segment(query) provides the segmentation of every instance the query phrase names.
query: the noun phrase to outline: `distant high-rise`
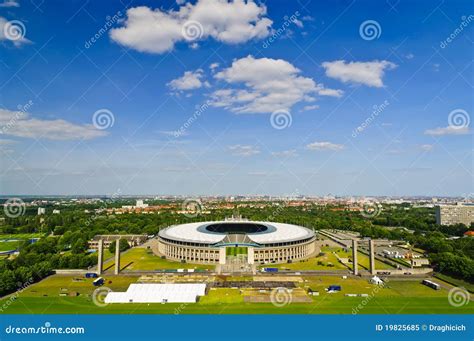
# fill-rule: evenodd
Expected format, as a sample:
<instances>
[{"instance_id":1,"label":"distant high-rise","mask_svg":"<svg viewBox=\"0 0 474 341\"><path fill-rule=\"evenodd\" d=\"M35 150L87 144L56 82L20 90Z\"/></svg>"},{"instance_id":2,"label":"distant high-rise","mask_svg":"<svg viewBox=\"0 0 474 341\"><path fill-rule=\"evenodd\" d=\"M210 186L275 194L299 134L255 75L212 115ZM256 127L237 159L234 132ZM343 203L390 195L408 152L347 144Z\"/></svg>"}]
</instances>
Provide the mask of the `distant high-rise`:
<instances>
[{"instance_id":1,"label":"distant high-rise","mask_svg":"<svg viewBox=\"0 0 474 341\"><path fill-rule=\"evenodd\" d=\"M474 205L464 205L460 203L456 205L444 205L436 206L436 223L442 225L452 225L461 223L469 227L472 222L474 222Z\"/></svg>"},{"instance_id":2,"label":"distant high-rise","mask_svg":"<svg viewBox=\"0 0 474 341\"><path fill-rule=\"evenodd\" d=\"M42 215L46 213L46 209L41 207L39 207L37 213L37 215Z\"/></svg>"},{"instance_id":3,"label":"distant high-rise","mask_svg":"<svg viewBox=\"0 0 474 341\"><path fill-rule=\"evenodd\" d=\"M143 200L136 200L136 207L139 208L144 208L148 207L148 204L144 204Z\"/></svg>"}]
</instances>

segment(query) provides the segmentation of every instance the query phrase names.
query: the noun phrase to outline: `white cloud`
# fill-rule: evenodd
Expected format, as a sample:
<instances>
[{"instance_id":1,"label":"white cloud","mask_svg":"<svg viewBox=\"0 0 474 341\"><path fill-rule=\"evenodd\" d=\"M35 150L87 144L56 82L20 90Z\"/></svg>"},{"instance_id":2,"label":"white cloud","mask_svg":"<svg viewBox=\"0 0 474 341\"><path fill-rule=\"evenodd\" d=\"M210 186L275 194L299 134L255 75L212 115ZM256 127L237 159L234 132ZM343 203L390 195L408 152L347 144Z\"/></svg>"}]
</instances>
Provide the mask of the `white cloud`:
<instances>
[{"instance_id":1,"label":"white cloud","mask_svg":"<svg viewBox=\"0 0 474 341\"><path fill-rule=\"evenodd\" d=\"M232 145L234 146L229 146L228 148L232 153L232 154L240 156L250 156L255 155L260 153L260 150L254 146L248 145Z\"/></svg>"},{"instance_id":2,"label":"white cloud","mask_svg":"<svg viewBox=\"0 0 474 341\"><path fill-rule=\"evenodd\" d=\"M288 150L277 152L271 152L272 156L279 157L287 158L288 157L293 157L297 156L296 150L292 149L294 150Z\"/></svg>"},{"instance_id":3,"label":"white cloud","mask_svg":"<svg viewBox=\"0 0 474 341\"><path fill-rule=\"evenodd\" d=\"M429 144L424 144L419 146L422 151L428 152L433 150L434 146L435 145Z\"/></svg>"},{"instance_id":4,"label":"white cloud","mask_svg":"<svg viewBox=\"0 0 474 341\"><path fill-rule=\"evenodd\" d=\"M285 60L265 58L257 59L250 55L232 62L232 66L214 74L215 78L226 82L229 86L223 90L218 90L211 94L211 105L218 107L223 107L237 113L271 113L277 110L290 110L293 105L299 102L311 102L315 100L314 95L339 96L343 93L337 90L325 89L322 84L317 84L313 79L301 76L301 71Z\"/></svg>"},{"instance_id":5,"label":"white cloud","mask_svg":"<svg viewBox=\"0 0 474 341\"><path fill-rule=\"evenodd\" d=\"M20 7L20 5L18 1L16 0L6 0L1 3L0 4L0 8Z\"/></svg>"},{"instance_id":6,"label":"white cloud","mask_svg":"<svg viewBox=\"0 0 474 341\"><path fill-rule=\"evenodd\" d=\"M166 136L179 137L184 136L188 136L189 134L189 133L185 131L181 132L175 131L159 131L159 133Z\"/></svg>"},{"instance_id":7,"label":"white cloud","mask_svg":"<svg viewBox=\"0 0 474 341\"><path fill-rule=\"evenodd\" d=\"M391 62L385 60L381 61L376 60L369 62L347 62L344 60L336 60L338 61L326 62L322 64L326 71L326 76L342 81L344 83L358 83L373 87L383 87L384 85L382 79L385 73L385 70L389 70L394 69L397 65Z\"/></svg>"},{"instance_id":8,"label":"white cloud","mask_svg":"<svg viewBox=\"0 0 474 341\"><path fill-rule=\"evenodd\" d=\"M21 47L22 45L31 43L31 41L24 37L26 30L24 26L23 27L18 23L13 24L4 17L0 17L0 41L11 41L12 44L17 47ZM9 39L5 34L8 30L16 39ZM6 27L6 25L10 25L10 27Z\"/></svg>"},{"instance_id":9,"label":"white cloud","mask_svg":"<svg viewBox=\"0 0 474 341\"><path fill-rule=\"evenodd\" d=\"M96 129L92 124L75 124L61 119L53 120L43 120L34 118L30 118L28 114L23 112L18 112L0 109L0 134L28 138L40 138L52 140L62 140L91 139L107 135L105 131Z\"/></svg>"},{"instance_id":10,"label":"white cloud","mask_svg":"<svg viewBox=\"0 0 474 341\"><path fill-rule=\"evenodd\" d=\"M469 134L469 130L468 126L464 127L446 126L448 127L440 127L432 129L429 129L424 132L425 135L437 136L452 135L464 135Z\"/></svg>"},{"instance_id":11,"label":"white cloud","mask_svg":"<svg viewBox=\"0 0 474 341\"><path fill-rule=\"evenodd\" d=\"M199 69L193 72L191 71L186 71L182 77L175 79L171 81L167 84L171 89L176 90L184 91L185 90L191 90L200 88L208 83L202 81L203 75L203 69Z\"/></svg>"},{"instance_id":12,"label":"white cloud","mask_svg":"<svg viewBox=\"0 0 474 341\"><path fill-rule=\"evenodd\" d=\"M210 64L209 68L213 71L217 68L218 68L220 64L216 62L211 64Z\"/></svg>"},{"instance_id":13,"label":"white cloud","mask_svg":"<svg viewBox=\"0 0 474 341\"><path fill-rule=\"evenodd\" d=\"M144 6L137 7L127 10L127 17L123 27L112 29L109 34L115 42L142 52L157 53L162 53L172 50L177 42L204 40L210 37L220 42L228 44L237 44L246 42L250 40L264 38L270 34L272 21L265 17L267 8L263 5L258 5L252 0L236 0L232 1L224 0L198 0L195 4L189 3L184 4L177 10L164 11L159 9L154 9ZM193 39L186 38L182 31L191 23L196 30L192 34Z\"/></svg>"},{"instance_id":14,"label":"white cloud","mask_svg":"<svg viewBox=\"0 0 474 341\"><path fill-rule=\"evenodd\" d=\"M306 149L311 150L322 151L326 150L337 151L344 149L344 145L331 143L332 142L314 142L307 145L306 144Z\"/></svg>"},{"instance_id":15,"label":"white cloud","mask_svg":"<svg viewBox=\"0 0 474 341\"><path fill-rule=\"evenodd\" d=\"M413 59L414 58L414 54L412 53L408 53L410 54L405 55L405 58L409 60Z\"/></svg>"},{"instance_id":16,"label":"white cloud","mask_svg":"<svg viewBox=\"0 0 474 341\"><path fill-rule=\"evenodd\" d=\"M337 98L342 97L343 93L344 93L343 91L338 89L333 89L323 88L318 91L318 93L319 95L324 96L339 97Z\"/></svg>"},{"instance_id":17,"label":"white cloud","mask_svg":"<svg viewBox=\"0 0 474 341\"><path fill-rule=\"evenodd\" d=\"M319 105L307 105L309 106L304 106L302 110L303 111L307 111L319 109Z\"/></svg>"}]
</instances>

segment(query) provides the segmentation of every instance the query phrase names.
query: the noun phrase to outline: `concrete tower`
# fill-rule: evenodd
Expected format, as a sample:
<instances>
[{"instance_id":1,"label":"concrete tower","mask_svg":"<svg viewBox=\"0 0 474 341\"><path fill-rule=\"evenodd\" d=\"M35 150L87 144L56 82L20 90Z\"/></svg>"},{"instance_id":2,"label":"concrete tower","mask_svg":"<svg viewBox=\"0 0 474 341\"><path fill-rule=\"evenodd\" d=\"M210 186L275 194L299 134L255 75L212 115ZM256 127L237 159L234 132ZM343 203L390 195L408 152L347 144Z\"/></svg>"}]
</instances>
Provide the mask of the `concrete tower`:
<instances>
[{"instance_id":1,"label":"concrete tower","mask_svg":"<svg viewBox=\"0 0 474 341\"><path fill-rule=\"evenodd\" d=\"M98 245L98 257L97 274L100 275L101 275L103 271L103 241L104 240L100 239Z\"/></svg>"},{"instance_id":2,"label":"concrete tower","mask_svg":"<svg viewBox=\"0 0 474 341\"><path fill-rule=\"evenodd\" d=\"M352 242L352 246L353 264L353 273L354 275L358 275L358 252L357 247L358 249L358 243L356 239L353 239Z\"/></svg>"},{"instance_id":3,"label":"concrete tower","mask_svg":"<svg viewBox=\"0 0 474 341\"><path fill-rule=\"evenodd\" d=\"M369 242L369 251L370 257L369 255L370 261L370 273L373 275L375 275L375 247L374 240L370 239Z\"/></svg>"},{"instance_id":4,"label":"concrete tower","mask_svg":"<svg viewBox=\"0 0 474 341\"><path fill-rule=\"evenodd\" d=\"M119 246L120 239L118 239L116 240L115 253L115 275L118 275L120 271L120 244Z\"/></svg>"}]
</instances>

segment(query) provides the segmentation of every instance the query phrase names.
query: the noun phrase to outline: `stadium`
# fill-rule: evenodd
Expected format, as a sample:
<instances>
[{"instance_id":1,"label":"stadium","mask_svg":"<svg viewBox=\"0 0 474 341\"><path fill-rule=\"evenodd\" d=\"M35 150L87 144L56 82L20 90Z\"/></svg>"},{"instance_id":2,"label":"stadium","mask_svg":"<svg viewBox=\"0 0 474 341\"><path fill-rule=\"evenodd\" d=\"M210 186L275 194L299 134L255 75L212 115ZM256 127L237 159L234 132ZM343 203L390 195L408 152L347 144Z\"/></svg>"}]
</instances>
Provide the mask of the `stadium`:
<instances>
[{"instance_id":1,"label":"stadium","mask_svg":"<svg viewBox=\"0 0 474 341\"><path fill-rule=\"evenodd\" d=\"M248 264L285 263L309 258L317 252L315 232L301 226L281 223L244 221L229 221L191 223L171 226L160 231L158 237L158 253L168 259L177 261L207 264L225 264L229 256L238 256L246 258Z\"/></svg>"}]
</instances>

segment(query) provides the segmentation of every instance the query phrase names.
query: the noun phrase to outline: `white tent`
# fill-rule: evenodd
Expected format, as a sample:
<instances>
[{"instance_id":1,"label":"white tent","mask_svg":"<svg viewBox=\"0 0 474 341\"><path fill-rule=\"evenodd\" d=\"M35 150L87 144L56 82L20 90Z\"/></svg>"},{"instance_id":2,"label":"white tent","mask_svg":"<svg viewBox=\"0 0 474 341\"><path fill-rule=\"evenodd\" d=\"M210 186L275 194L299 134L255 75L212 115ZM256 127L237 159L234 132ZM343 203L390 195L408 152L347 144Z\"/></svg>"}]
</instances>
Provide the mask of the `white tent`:
<instances>
[{"instance_id":1,"label":"white tent","mask_svg":"<svg viewBox=\"0 0 474 341\"><path fill-rule=\"evenodd\" d=\"M370 280L371 283L374 284L379 285L383 285L384 283L384 281L377 276L373 276Z\"/></svg>"},{"instance_id":2,"label":"white tent","mask_svg":"<svg viewBox=\"0 0 474 341\"><path fill-rule=\"evenodd\" d=\"M195 303L198 296L205 296L206 284L196 284L184 283L182 284L131 284L126 292L111 292L106 296L105 303Z\"/></svg>"}]
</instances>

